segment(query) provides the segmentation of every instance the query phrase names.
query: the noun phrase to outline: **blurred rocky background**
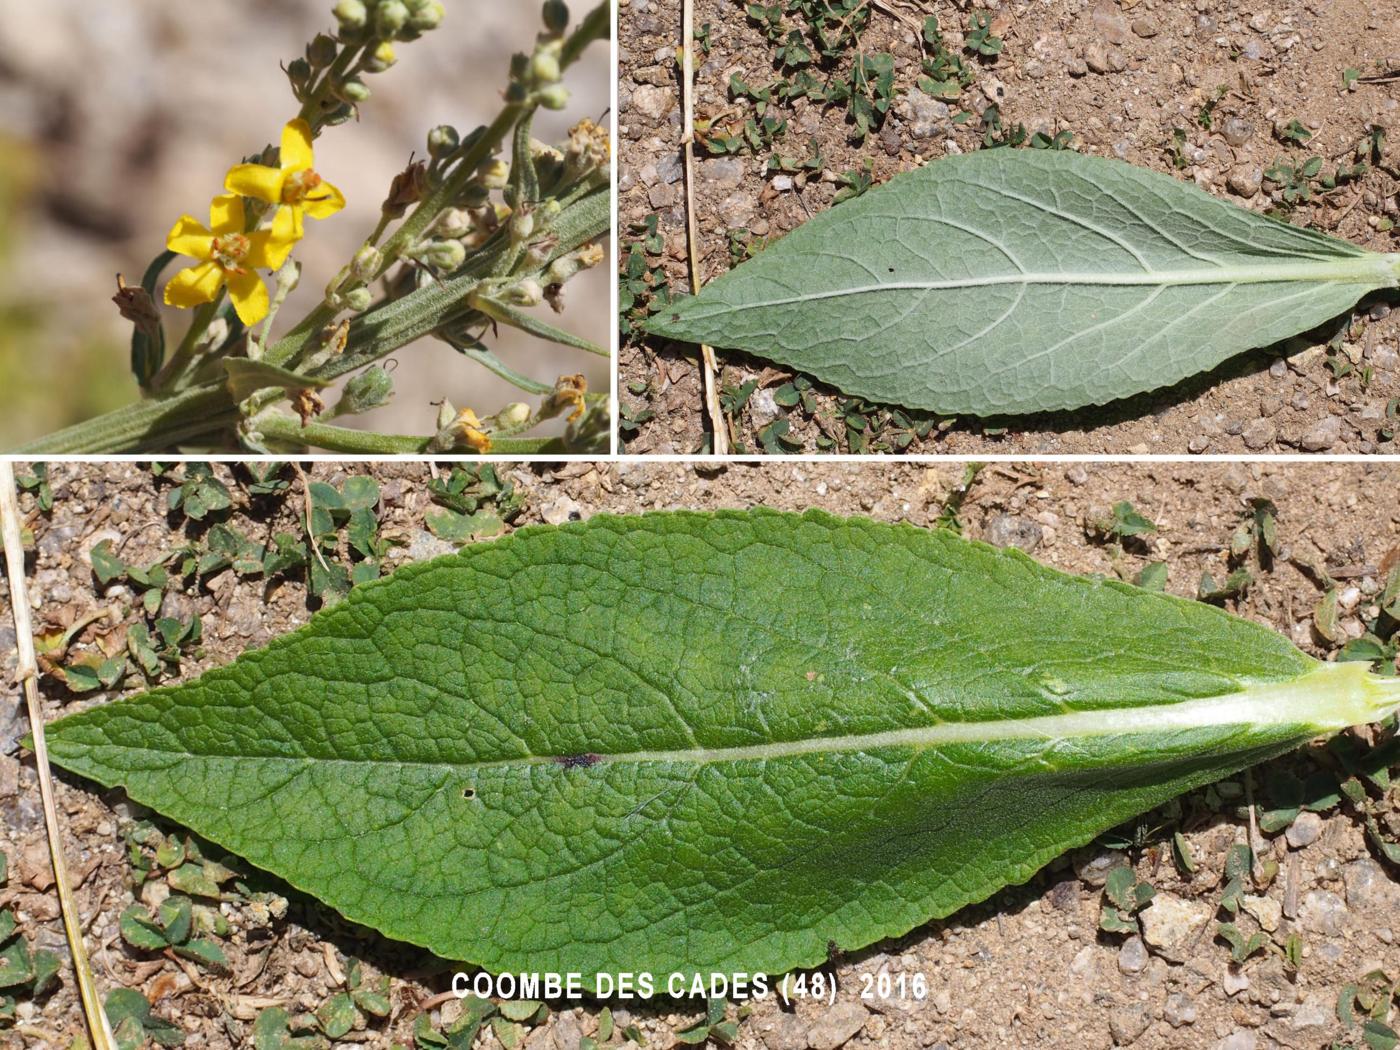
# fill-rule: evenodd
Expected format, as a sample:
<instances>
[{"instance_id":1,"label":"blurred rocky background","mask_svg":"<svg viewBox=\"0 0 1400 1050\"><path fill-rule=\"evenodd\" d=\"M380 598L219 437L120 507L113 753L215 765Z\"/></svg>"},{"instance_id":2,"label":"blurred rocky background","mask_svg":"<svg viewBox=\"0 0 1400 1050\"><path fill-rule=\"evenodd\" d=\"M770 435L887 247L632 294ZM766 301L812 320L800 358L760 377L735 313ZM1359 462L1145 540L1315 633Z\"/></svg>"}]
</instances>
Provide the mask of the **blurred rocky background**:
<instances>
[{"instance_id":1,"label":"blurred rocky background","mask_svg":"<svg viewBox=\"0 0 1400 1050\"><path fill-rule=\"evenodd\" d=\"M298 108L278 64L296 58L315 32L334 28L330 0L252 0L173 4L165 0L0 0L0 392L0 449L135 400L138 390L128 370L129 327L110 302L118 271L135 284L182 211L205 220L228 165L274 141ZM450 0L442 27L398 49L398 65L368 80L375 95L362 108L360 121L327 130L317 142L317 169L346 192L347 210L311 227L297 254L303 264L302 286L282 312L281 332L313 306L327 283L372 228L389 183L415 150L422 157L429 128L449 122L464 132L496 115L511 52L528 49L540 24L538 2ZM345 422L401 433L432 433L437 399L490 414L520 393L434 339L398 350L394 400L383 409ZM593 390L606 389L610 370L605 360L531 339L505 328L487 343L511 366L542 381L581 370ZM606 44L597 44L565 78L574 100L563 113L540 112L535 137L554 143L581 117L603 118L608 107L610 71ZM610 323L607 265L569 283L561 325L607 346ZM167 332L178 339L186 318L167 310ZM572 6L575 19L587 11L582 0Z\"/></svg>"}]
</instances>

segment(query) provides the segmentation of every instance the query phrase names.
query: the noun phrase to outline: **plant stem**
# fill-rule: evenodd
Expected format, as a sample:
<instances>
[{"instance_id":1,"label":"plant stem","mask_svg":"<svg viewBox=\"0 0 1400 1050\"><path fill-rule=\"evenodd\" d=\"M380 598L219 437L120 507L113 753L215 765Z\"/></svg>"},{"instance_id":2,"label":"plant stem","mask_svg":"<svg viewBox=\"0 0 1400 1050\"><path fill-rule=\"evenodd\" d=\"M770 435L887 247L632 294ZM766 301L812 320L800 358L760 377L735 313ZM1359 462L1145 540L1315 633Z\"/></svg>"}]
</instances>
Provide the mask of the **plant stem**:
<instances>
[{"instance_id":1,"label":"plant stem","mask_svg":"<svg viewBox=\"0 0 1400 1050\"><path fill-rule=\"evenodd\" d=\"M407 435L390 435L361 431L313 421L302 426L300 420L284 413L270 413L256 420L256 427L263 437L291 444L301 444L318 447L328 451L361 455L422 455L432 438ZM567 451L560 438L519 439L500 438L492 441L492 455L517 455Z\"/></svg>"},{"instance_id":2,"label":"plant stem","mask_svg":"<svg viewBox=\"0 0 1400 1050\"><path fill-rule=\"evenodd\" d=\"M17 657L16 677L22 682L30 725L32 744L56 889L85 1019L96 1050L115 1050L115 1038L97 992L83 937L83 932L65 861L55 804L41 708L36 684L38 675L25 579L24 554L13 471L9 460L0 461L0 519L12 615L15 622Z\"/></svg>"},{"instance_id":3,"label":"plant stem","mask_svg":"<svg viewBox=\"0 0 1400 1050\"><path fill-rule=\"evenodd\" d=\"M238 410L224 386L212 384L193 388L165 399L140 401L37 439L15 450L19 455L129 452L143 448L164 449L181 442L215 433L233 425L238 420Z\"/></svg>"},{"instance_id":4,"label":"plant stem","mask_svg":"<svg viewBox=\"0 0 1400 1050\"><path fill-rule=\"evenodd\" d=\"M222 288L214 299L198 308L177 349L160 371L153 379L151 385L156 391L171 388L179 379L192 356L194 347L199 338L208 328L215 318L223 298Z\"/></svg>"}]
</instances>

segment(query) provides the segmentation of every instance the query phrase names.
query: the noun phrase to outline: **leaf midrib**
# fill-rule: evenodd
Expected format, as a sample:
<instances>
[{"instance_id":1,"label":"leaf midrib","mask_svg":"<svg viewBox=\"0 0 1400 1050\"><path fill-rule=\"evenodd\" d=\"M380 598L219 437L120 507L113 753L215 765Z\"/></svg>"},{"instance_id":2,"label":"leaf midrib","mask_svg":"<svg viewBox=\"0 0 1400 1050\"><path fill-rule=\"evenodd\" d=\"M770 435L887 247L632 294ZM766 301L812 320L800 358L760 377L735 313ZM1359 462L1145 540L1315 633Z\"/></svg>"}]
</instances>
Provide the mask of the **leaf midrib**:
<instances>
[{"instance_id":1,"label":"leaf midrib","mask_svg":"<svg viewBox=\"0 0 1400 1050\"><path fill-rule=\"evenodd\" d=\"M714 764L730 762L779 760L813 754L865 752L896 748L925 748L1019 740L1040 740L1046 743L1120 735L1148 735L1229 726L1248 728L1295 725L1310 736L1385 717L1400 705L1400 696L1389 690L1378 690L1362 664L1322 664L1297 679L1249 685L1237 692L1171 703L981 721L942 721L929 725L869 733L810 737L731 747L632 751L588 756L588 764ZM150 748L128 748L135 751L168 757L373 766L420 767L468 772L517 766L563 764L577 755L520 755L502 759L460 762L413 759L385 759L180 751Z\"/></svg>"},{"instance_id":2,"label":"leaf midrib","mask_svg":"<svg viewBox=\"0 0 1400 1050\"><path fill-rule=\"evenodd\" d=\"M1335 283L1360 284L1378 288L1400 284L1400 255L1372 255L1321 263L1298 263L1147 271L1128 273L1100 272L1022 272L943 280L893 281L828 289L796 296L724 305L726 311L765 308L856 295L896 291L932 291L1001 286L1062 285L1145 287L1200 286L1302 282L1322 284Z\"/></svg>"}]
</instances>

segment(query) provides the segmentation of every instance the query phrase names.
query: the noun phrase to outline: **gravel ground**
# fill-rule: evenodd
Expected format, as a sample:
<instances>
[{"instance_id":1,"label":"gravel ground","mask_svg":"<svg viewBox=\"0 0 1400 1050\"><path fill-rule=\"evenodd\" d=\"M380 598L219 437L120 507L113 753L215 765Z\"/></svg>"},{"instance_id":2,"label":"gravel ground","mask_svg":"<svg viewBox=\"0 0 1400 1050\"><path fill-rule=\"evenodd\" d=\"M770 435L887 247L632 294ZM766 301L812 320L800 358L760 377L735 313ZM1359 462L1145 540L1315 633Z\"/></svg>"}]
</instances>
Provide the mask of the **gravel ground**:
<instances>
[{"instance_id":1,"label":"gravel ground","mask_svg":"<svg viewBox=\"0 0 1400 1050\"><path fill-rule=\"evenodd\" d=\"M1316 156L1329 173L1378 127L1394 130L1400 112L1400 81L1342 85L1345 69L1368 74L1400 68L1400 23L1391 6L1358 0L1280 0L1263 6L1229 0L992 0L982 4L1005 48L993 59L969 59L976 79L960 98L945 103L919 91L920 56L915 33L926 14L937 14L949 48L959 49L970 14L966 4L899 1L874 5L859 42L863 53L894 55L893 103L883 124L860 144L840 107L820 107L803 98L770 110L789 124L776 146L717 157L697 152L695 200L703 281L731 268L735 242L754 251L832 205L840 174L870 166L875 182L949 154L981 148L988 127L978 116L958 124L955 115L998 106L1003 125L1052 135L1072 131L1074 148L1166 172L1238 204L1260 211L1285 205L1282 186L1263 177L1278 160L1298 167ZM1079 412L928 427L903 450L966 454L1384 452L1385 412L1400 393L1400 329L1389 298L1363 302L1354 322L1250 353L1169 389ZM622 0L620 9L619 218L624 243L645 240L643 225L652 216L663 245L647 262L678 288L687 289L681 172L677 0ZM693 347L630 337L622 346L619 367L628 452L687 453L704 441L698 366ZM695 119L731 131L753 112L727 88L735 74L756 87L774 80L773 46L735 0L696 0L695 25L708 27L709 50L697 58ZM734 421L734 438L753 452L762 449L761 432L776 420L789 420L791 449L850 451L844 396L819 384L810 408L787 408L772 396L792 375L748 355L720 350L723 385L759 384ZM1363 176L1291 208L1290 220L1383 252L1396 252L1397 172L1394 147ZM818 170L764 173L770 153L803 159L817 152L823 161ZM898 449L898 426L872 416L869 443ZM1294 120L1309 137L1301 144L1286 136ZM849 56L831 66L839 74L850 67Z\"/></svg>"},{"instance_id":2,"label":"gravel ground","mask_svg":"<svg viewBox=\"0 0 1400 1050\"><path fill-rule=\"evenodd\" d=\"M1376 968L1399 975L1400 874L1372 852L1354 815L1303 813L1288 830L1266 835L1262 854L1280 867L1236 922L1247 935L1262 928L1271 947L1235 968L1226 945L1212 936L1226 850L1248 835L1240 777L1230 786L1188 796L1180 810L1145 817L1146 841L1127 851L1084 849L1051 865L1028 884L898 939L832 960L839 991L835 1004L756 1002L739 1022L738 1046L773 1050L872 1046L970 1048L1130 1045L1145 1048L1316 1048L1344 1035L1333 1009L1342 986ZM1277 556L1231 607L1323 657L1362 631L1384 573L1400 554L1400 464L992 464L964 492L962 464L569 464L502 467L526 499L516 524L666 508L809 507L931 526L958 500L965 535L1020 547L1061 570L1133 577L1149 562L1166 564L1169 592L1192 596L1204 571L1222 580L1232 536L1261 497L1277 507ZM353 960L390 979L390 1017L360 1026L337 1045L406 1046L421 1006L446 989L448 966L356 927L264 878L250 883L291 897L285 918L269 917L242 898L226 900L228 977L122 943L116 918L134 899L124 832L141 813L121 796L60 775L57 798L100 984L139 989L199 1047L249 1046L249 1023L267 1006L313 1011L338 989ZM24 496L25 523L34 536L29 593L37 625L69 626L103 607L116 606L116 623L98 621L75 634L74 655L108 644L141 617L125 584L97 585L88 551L111 538L126 562L149 561L203 533L168 510L170 481L132 464L52 466L53 511L45 516ZM160 612L204 619L204 643L181 662L172 680L186 680L308 620L310 603L301 578L265 582L224 571L200 585L168 589ZM42 947L66 951L46 868L33 766L17 742L27 729L17 704L0 710L0 845L11 861L0 904L16 908L22 932ZM370 473L381 486L380 533L398 544L389 563L441 553L450 547L424 528L431 464L307 465L310 478L340 484L350 474ZM1110 867L1126 861L1159 891L1138 938L1098 932L1101 887ZM18 1009L30 1035L0 1032L0 1047L66 1047L82 1030L67 969L55 993ZM547 1021L482 1035L477 1045L491 1047L519 1036L527 1047L572 1050L598 1027L600 1004L557 1003ZM253 499L246 474L215 468L234 496L227 523L256 537L299 527L300 492ZM693 1007L613 1003L617 1025L634 1024L647 1046L666 1047L698 1014ZM1118 543L1102 540L1096 525L1123 499L1158 525L1155 532ZM925 980L923 998L861 999L862 976ZM121 693L73 696L48 674L41 684L47 718ZM1338 620L1330 641L1316 627L1320 572L1339 583ZM1280 771L1312 772L1317 758L1301 753L1253 771L1254 791ZM1196 863L1187 876L1170 859L1172 830L1180 830ZM0 670L15 665L9 609L0 614ZM1286 968L1279 949L1294 932L1302 939L1298 969ZM1393 838L1400 825L1393 793L1380 818ZM433 1020L451 1019L455 1003L431 1006Z\"/></svg>"}]
</instances>

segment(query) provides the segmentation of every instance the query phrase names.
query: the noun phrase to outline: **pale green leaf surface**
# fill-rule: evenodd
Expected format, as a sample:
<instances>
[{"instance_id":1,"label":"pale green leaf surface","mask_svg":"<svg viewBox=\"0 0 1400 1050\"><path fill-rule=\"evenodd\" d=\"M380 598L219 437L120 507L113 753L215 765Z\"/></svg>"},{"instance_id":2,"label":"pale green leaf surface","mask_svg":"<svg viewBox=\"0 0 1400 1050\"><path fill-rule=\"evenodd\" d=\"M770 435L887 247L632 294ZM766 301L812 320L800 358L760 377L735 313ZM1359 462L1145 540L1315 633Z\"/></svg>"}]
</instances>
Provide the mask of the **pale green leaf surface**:
<instances>
[{"instance_id":1,"label":"pale green leaf surface","mask_svg":"<svg viewBox=\"0 0 1400 1050\"><path fill-rule=\"evenodd\" d=\"M814 217L761 253L650 319L646 328L659 336L743 350L805 372L853 396L945 413L987 416L1080 408L1168 386L1245 351L1293 336L1342 313L1369 291L1400 284L1400 255L1382 255L1230 205L1184 182L1121 162L1064 151L993 149L939 160Z\"/></svg>"},{"instance_id":2,"label":"pale green leaf surface","mask_svg":"<svg viewBox=\"0 0 1400 1050\"><path fill-rule=\"evenodd\" d=\"M525 530L359 587L308 626L195 681L66 717L48 731L54 762L130 794L368 925L451 958L509 970L780 971L825 960L829 940L848 950L896 934L1026 879L1049 859L1155 804L1328 731L1380 716L1400 699L1358 664L1320 665L1269 630L1214 609L1114 582L1072 577L948 533L828 516L749 512L655 514Z\"/></svg>"}]
</instances>

